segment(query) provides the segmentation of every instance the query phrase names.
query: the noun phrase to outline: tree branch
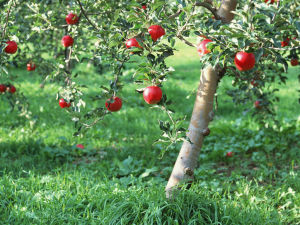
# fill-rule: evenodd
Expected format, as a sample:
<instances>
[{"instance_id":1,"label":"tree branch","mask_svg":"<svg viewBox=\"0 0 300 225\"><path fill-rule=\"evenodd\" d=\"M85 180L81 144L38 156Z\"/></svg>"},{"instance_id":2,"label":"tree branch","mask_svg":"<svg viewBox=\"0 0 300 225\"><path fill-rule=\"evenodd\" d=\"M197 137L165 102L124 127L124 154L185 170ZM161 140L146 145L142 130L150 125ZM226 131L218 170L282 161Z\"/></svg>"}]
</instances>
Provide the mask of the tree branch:
<instances>
[{"instance_id":1,"label":"tree branch","mask_svg":"<svg viewBox=\"0 0 300 225\"><path fill-rule=\"evenodd\" d=\"M214 16L216 20L220 20L222 18L218 15L217 10L217 9L212 6L212 4L204 2L197 2L196 1L195 6L198 6L203 7L209 10Z\"/></svg>"},{"instance_id":2,"label":"tree branch","mask_svg":"<svg viewBox=\"0 0 300 225\"><path fill-rule=\"evenodd\" d=\"M196 47L197 49L197 45L192 43L187 40L181 35L177 35L177 39L178 38L186 44L192 47Z\"/></svg>"},{"instance_id":3,"label":"tree branch","mask_svg":"<svg viewBox=\"0 0 300 225\"><path fill-rule=\"evenodd\" d=\"M82 13L87 20L90 24L91 25L98 31L99 31L99 30L95 24L90 20L85 11L83 8L82 4L81 4L80 0L77 0L77 2L79 5Z\"/></svg>"},{"instance_id":4,"label":"tree branch","mask_svg":"<svg viewBox=\"0 0 300 225\"><path fill-rule=\"evenodd\" d=\"M181 14L182 10L178 10L176 13L168 17L170 19L171 19L175 18Z\"/></svg>"},{"instance_id":5,"label":"tree branch","mask_svg":"<svg viewBox=\"0 0 300 225\"><path fill-rule=\"evenodd\" d=\"M8 23L9 16L11 11L12 5L13 4L11 4L8 10L6 18L6 22L4 26L2 35L2 39L4 39L5 36Z\"/></svg>"}]
</instances>

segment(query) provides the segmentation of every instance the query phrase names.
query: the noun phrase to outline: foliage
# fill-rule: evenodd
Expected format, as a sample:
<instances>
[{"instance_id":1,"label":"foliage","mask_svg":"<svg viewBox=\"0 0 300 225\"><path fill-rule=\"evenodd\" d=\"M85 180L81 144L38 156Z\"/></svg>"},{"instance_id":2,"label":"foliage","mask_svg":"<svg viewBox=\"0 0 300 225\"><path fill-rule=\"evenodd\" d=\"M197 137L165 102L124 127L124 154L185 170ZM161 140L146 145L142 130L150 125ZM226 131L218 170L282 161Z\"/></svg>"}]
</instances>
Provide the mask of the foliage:
<instances>
[{"instance_id":1,"label":"foliage","mask_svg":"<svg viewBox=\"0 0 300 225\"><path fill-rule=\"evenodd\" d=\"M193 35L204 35L214 41L207 45L211 52L200 59L204 67L208 63L226 68L226 76L234 77L233 88L227 93L233 97L235 103L243 103L252 99L260 101L263 107L253 112L263 122L272 116L270 121L274 120L274 112L273 103L279 100L273 95L278 89L270 89L272 83L279 81L285 84L287 77L282 74L288 67L287 59L299 57L299 45L300 25L298 20L299 4L295 1L289 0L281 1L276 4L271 4L249 0L240 1L235 14L235 19L229 24L224 24L219 20L213 19L211 13L203 7L197 6L198 1L161 1L155 0L139 2L125 0L116 2L99 1L95 3L88 0L65 1L57 0L42 2L38 0L33 1L11 0L1 3L4 9L0 24L3 28L2 43L2 50L6 40L12 39L17 41L19 45L18 55L10 56L0 52L1 62L1 82L12 82L13 78L5 72L8 64L12 62L22 65L29 61L34 61L38 66L38 71L44 81L59 82L62 87L58 92L57 99L61 97L72 103L72 107L67 111L74 122L77 130L76 135L93 126L109 114L103 106L98 106L85 105L84 90L89 87L74 81L77 76L83 76L84 72L76 69L76 65L86 62L92 62L96 69L95 74L102 72L103 65L108 65L108 69L111 73L110 78L104 83L99 83L99 89L92 98L96 101L109 98L121 91L122 87L134 82L140 85L139 89L152 84L162 86L173 69L166 65L165 59L174 54L174 45L178 38L191 45L196 43L189 43L186 38ZM253 70L246 72L239 72L233 65L233 56L239 51L246 51L255 53L256 65ZM146 28L154 24L160 24L166 31L166 35L160 40L153 42ZM71 26L66 25L64 16L73 11L80 16L79 24ZM65 50L60 43L61 37L67 34L71 35L75 40L74 47ZM181 126L160 126L164 132L176 134L181 132L185 133L185 128ZM135 37L143 48L126 49L124 44L127 39ZM136 66L131 79L124 79L124 67L134 62ZM173 112L165 97L160 105ZM172 140L172 135L168 135L171 144L181 140L179 136ZM286 40L290 39L287 47L281 47L281 42ZM179 117L162 122L167 124L179 118ZM254 87L248 85L254 80L258 85ZM142 9L141 5L146 5L146 9ZM22 103L26 100L15 100Z\"/></svg>"}]
</instances>

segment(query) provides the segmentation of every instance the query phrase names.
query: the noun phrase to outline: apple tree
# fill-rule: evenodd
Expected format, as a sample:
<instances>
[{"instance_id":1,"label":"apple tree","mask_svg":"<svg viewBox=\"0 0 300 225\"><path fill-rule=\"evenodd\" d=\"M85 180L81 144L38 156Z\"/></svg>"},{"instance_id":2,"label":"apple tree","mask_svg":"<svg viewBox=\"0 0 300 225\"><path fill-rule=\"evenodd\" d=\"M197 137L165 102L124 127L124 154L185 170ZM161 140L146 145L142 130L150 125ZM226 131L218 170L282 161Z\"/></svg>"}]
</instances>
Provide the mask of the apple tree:
<instances>
[{"instance_id":1,"label":"apple tree","mask_svg":"<svg viewBox=\"0 0 300 225\"><path fill-rule=\"evenodd\" d=\"M34 61L42 68L39 72L45 81L61 83L61 89L58 95L58 103L70 116L75 123L76 130L75 135L79 135L103 120L106 115L122 109L122 87L129 82L134 82L140 85L139 89L132 91L132 95L140 93L146 102L162 109L168 116L169 121L159 121L159 126L162 131L160 142L171 144L183 141L183 143L166 188L167 197L182 182L191 182L198 162L198 156L205 136L210 135L209 124L214 118L214 105L222 78L227 76L232 78L232 88L228 93L236 104L252 101L254 106L250 111L261 123L279 123L274 118L276 112L273 107L274 103L279 100L274 94L278 89L272 89L273 82L284 84L287 78L285 74L289 65L298 66L300 25L299 18L300 2L293 0L264 1L244 0L186 0L168 1L156 0L134 1L127 0L113 1L98 1L80 0L66 1L60 0L34 1L10 0L0 4L3 10L0 20L2 35L0 54L1 59L0 66L1 80L6 79L9 84L9 76L3 77L7 72L4 66L14 60L6 49L10 49L8 41L14 41L22 43L21 51L16 56L23 54L21 61L26 59L30 68L35 67L30 64ZM164 92L163 86L174 69L166 64L166 59L174 53L176 41L181 41L198 51L200 58L200 80L193 111L188 129L182 126L182 119L176 118L175 107ZM72 79L82 74L75 69L75 65L87 61L93 61L96 67L106 68L111 73L111 78L107 84L99 84L99 94L92 98L96 100L106 99L106 103L93 108L84 104L84 86ZM123 79L127 63L131 63L137 59L137 65L130 81ZM191 42L189 36L200 36L200 44Z\"/></svg>"}]
</instances>

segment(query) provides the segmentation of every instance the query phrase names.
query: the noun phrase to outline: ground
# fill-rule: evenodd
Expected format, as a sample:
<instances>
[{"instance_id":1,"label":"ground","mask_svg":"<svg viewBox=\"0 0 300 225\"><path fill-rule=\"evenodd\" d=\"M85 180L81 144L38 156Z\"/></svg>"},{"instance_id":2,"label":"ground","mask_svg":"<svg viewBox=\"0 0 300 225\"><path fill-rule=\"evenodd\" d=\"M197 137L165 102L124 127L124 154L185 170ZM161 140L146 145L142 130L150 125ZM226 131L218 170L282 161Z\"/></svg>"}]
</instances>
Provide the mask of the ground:
<instances>
[{"instance_id":1,"label":"ground","mask_svg":"<svg viewBox=\"0 0 300 225\"><path fill-rule=\"evenodd\" d=\"M6 103L0 105L0 206L1 224L173 224L300 224L300 189L299 166L300 113L297 97L299 67L289 69L287 85L282 86L278 95L281 99L276 108L281 128L260 128L251 114L252 103L242 106L237 106L224 94L231 84L231 78L225 78L220 85L218 100L219 104L214 121L210 125L211 135L206 138L200 157L199 169L195 171L196 180L190 189L179 193L176 199L168 202L164 196L164 189L181 144L166 152L161 159L160 153L165 147L153 143L160 135L158 120L167 116L157 109L152 109L143 100L141 95L135 92L136 85L127 86L120 94L123 100L123 107L121 111L110 115L87 133L84 137L73 137L73 125L64 109L60 108L55 97L58 88L55 84L47 83L44 89L40 89L38 72L30 73L21 68L10 71L20 76L15 82L18 89L23 91L31 103L31 109L37 122L32 126L14 112L10 112ZM167 62L176 70L170 77L163 90L173 102L172 108L176 110L176 116L191 115L195 92L200 74L200 66L197 52L192 48L177 44L179 51ZM78 67L81 74L79 81L91 85L83 91L88 95L99 91L100 84L107 84L106 75L94 76L91 67ZM134 70L130 63L123 79L130 80ZM88 104L103 106L104 102L96 101L86 98ZM85 150L76 149L75 144L84 144ZM233 151L233 158L226 158L225 154ZM243 109L251 109L249 113L244 114ZM187 127L189 118L185 121Z\"/></svg>"}]
</instances>

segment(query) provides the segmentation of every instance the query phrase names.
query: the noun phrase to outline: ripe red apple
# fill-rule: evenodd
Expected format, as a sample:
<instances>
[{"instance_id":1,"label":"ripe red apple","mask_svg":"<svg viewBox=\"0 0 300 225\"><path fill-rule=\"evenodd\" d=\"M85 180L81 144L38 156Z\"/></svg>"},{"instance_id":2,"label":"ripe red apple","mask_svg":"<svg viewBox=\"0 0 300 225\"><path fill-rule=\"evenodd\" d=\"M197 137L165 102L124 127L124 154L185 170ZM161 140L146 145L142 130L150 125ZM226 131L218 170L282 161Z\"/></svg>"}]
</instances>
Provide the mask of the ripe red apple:
<instances>
[{"instance_id":1,"label":"ripe red apple","mask_svg":"<svg viewBox=\"0 0 300 225\"><path fill-rule=\"evenodd\" d=\"M27 66L27 70L30 71L34 71L36 69L36 65L33 63L28 63Z\"/></svg>"},{"instance_id":2,"label":"ripe red apple","mask_svg":"<svg viewBox=\"0 0 300 225\"><path fill-rule=\"evenodd\" d=\"M271 4L275 3L275 0L270 0L270 2ZM265 3L268 3L269 1L269 0L265 0ZM276 0L277 3L279 0Z\"/></svg>"},{"instance_id":3,"label":"ripe red apple","mask_svg":"<svg viewBox=\"0 0 300 225\"><path fill-rule=\"evenodd\" d=\"M251 70L254 67L255 63L255 57L253 53L242 52L238 52L235 57L234 62L238 70L243 71Z\"/></svg>"},{"instance_id":4,"label":"ripe red apple","mask_svg":"<svg viewBox=\"0 0 300 225\"><path fill-rule=\"evenodd\" d=\"M254 103L254 107L258 109L259 109L263 106L261 106L261 102L258 100L257 99Z\"/></svg>"},{"instance_id":5,"label":"ripe red apple","mask_svg":"<svg viewBox=\"0 0 300 225\"><path fill-rule=\"evenodd\" d=\"M74 41L72 37L68 35L67 35L63 37L61 41L61 42L64 47L68 47L73 45Z\"/></svg>"},{"instance_id":6,"label":"ripe red apple","mask_svg":"<svg viewBox=\"0 0 300 225\"><path fill-rule=\"evenodd\" d=\"M128 39L125 44L126 45L126 49L127 48L135 47L142 48L139 44L137 40L135 39L137 38L130 38L132 39Z\"/></svg>"},{"instance_id":7,"label":"ripe red apple","mask_svg":"<svg viewBox=\"0 0 300 225\"><path fill-rule=\"evenodd\" d=\"M285 40L281 42L281 47L284 47L289 45L289 43L290 39L288 38L285 39Z\"/></svg>"},{"instance_id":8,"label":"ripe red apple","mask_svg":"<svg viewBox=\"0 0 300 225\"><path fill-rule=\"evenodd\" d=\"M122 101L119 97L113 96L115 97L106 100L105 105L108 111L113 112L119 111L122 107ZM112 102L109 101L114 101Z\"/></svg>"},{"instance_id":9,"label":"ripe red apple","mask_svg":"<svg viewBox=\"0 0 300 225\"><path fill-rule=\"evenodd\" d=\"M160 102L160 101L162 97L162 91L160 87L154 86L150 86L146 88L145 89L143 92L143 96L145 101L149 104L155 104L159 102Z\"/></svg>"},{"instance_id":10,"label":"ripe red apple","mask_svg":"<svg viewBox=\"0 0 300 225\"><path fill-rule=\"evenodd\" d=\"M7 85L1 84L0 85L0 93L4 93L5 92L7 87L5 86Z\"/></svg>"},{"instance_id":11,"label":"ripe red apple","mask_svg":"<svg viewBox=\"0 0 300 225\"><path fill-rule=\"evenodd\" d=\"M257 81L256 80L252 80L251 83L251 84L253 87L257 87L258 85Z\"/></svg>"},{"instance_id":12,"label":"ripe red apple","mask_svg":"<svg viewBox=\"0 0 300 225\"><path fill-rule=\"evenodd\" d=\"M66 100L62 98L59 100L59 104L61 108L65 108L65 107L69 108L71 105L71 103L66 101L64 101Z\"/></svg>"},{"instance_id":13,"label":"ripe red apple","mask_svg":"<svg viewBox=\"0 0 300 225\"><path fill-rule=\"evenodd\" d=\"M7 41L6 43L7 45L4 50L7 54L12 54L16 53L16 52L18 48L17 43L14 41Z\"/></svg>"},{"instance_id":14,"label":"ripe red apple","mask_svg":"<svg viewBox=\"0 0 300 225\"><path fill-rule=\"evenodd\" d=\"M233 156L233 152L227 152L226 155L226 157L232 157Z\"/></svg>"},{"instance_id":15,"label":"ripe red apple","mask_svg":"<svg viewBox=\"0 0 300 225\"><path fill-rule=\"evenodd\" d=\"M202 132L203 136L208 136L210 133L210 129L208 128L204 129Z\"/></svg>"},{"instance_id":16,"label":"ripe red apple","mask_svg":"<svg viewBox=\"0 0 300 225\"><path fill-rule=\"evenodd\" d=\"M206 45L210 42L212 42L212 40L208 39L204 39L206 40L201 41L198 46L197 49L198 52L200 56L202 56L209 53L211 52L207 49Z\"/></svg>"},{"instance_id":17,"label":"ripe red apple","mask_svg":"<svg viewBox=\"0 0 300 225\"><path fill-rule=\"evenodd\" d=\"M70 13L66 16L65 20L66 19L67 24L72 25L77 24L79 20L79 18L76 14Z\"/></svg>"},{"instance_id":18,"label":"ripe red apple","mask_svg":"<svg viewBox=\"0 0 300 225\"><path fill-rule=\"evenodd\" d=\"M149 33L153 41L157 41L157 39L158 39L164 35L165 35L165 30L159 25L153 25L149 27L148 30Z\"/></svg>"},{"instance_id":19,"label":"ripe red apple","mask_svg":"<svg viewBox=\"0 0 300 225\"><path fill-rule=\"evenodd\" d=\"M77 144L76 147L82 149L84 149L84 145L80 144Z\"/></svg>"},{"instance_id":20,"label":"ripe red apple","mask_svg":"<svg viewBox=\"0 0 300 225\"><path fill-rule=\"evenodd\" d=\"M15 86L11 85L10 84L8 91L13 94L14 92L15 94L16 90Z\"/></svg>"},{"instance_id":21,"label":"ripe red apple","mask_svg":"<svg viewBox=\"0 0 300 225\"><path fill-rule=\"evenodd\" d=\"M299 63L297 58L292 58L291 61L291 65L293 66L297 66Z\"/></svg>"}]
</instances>

